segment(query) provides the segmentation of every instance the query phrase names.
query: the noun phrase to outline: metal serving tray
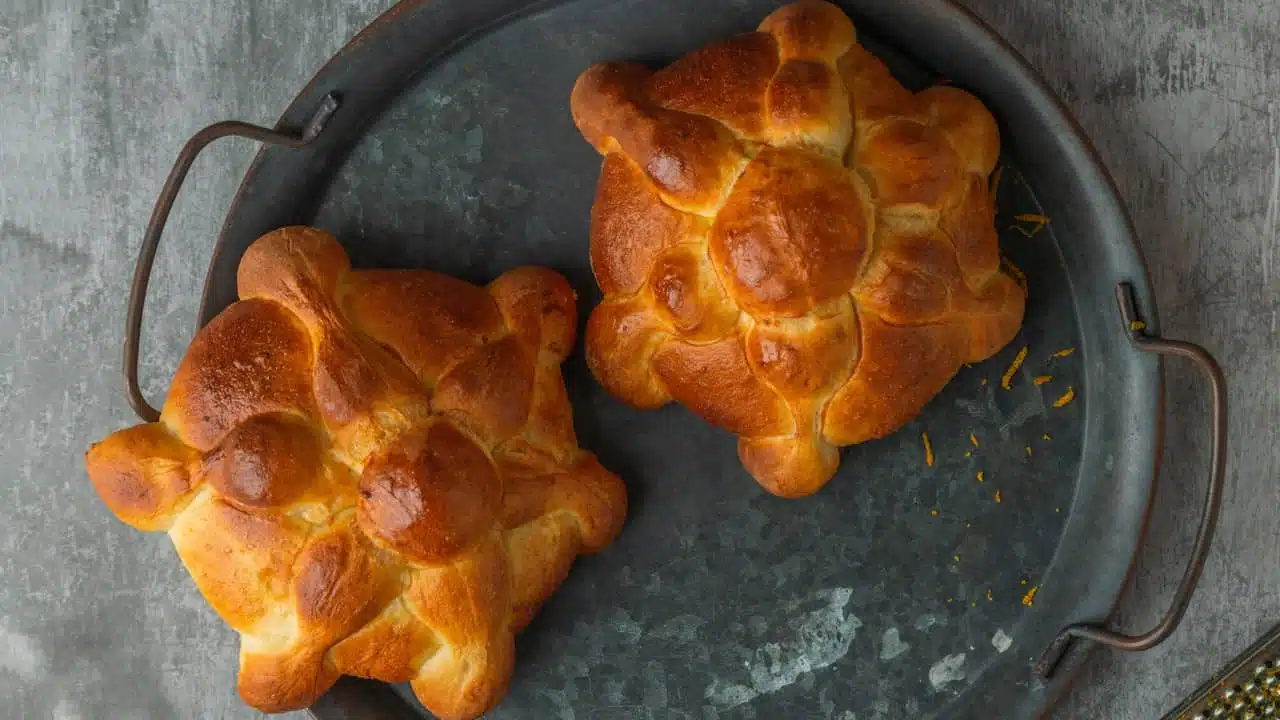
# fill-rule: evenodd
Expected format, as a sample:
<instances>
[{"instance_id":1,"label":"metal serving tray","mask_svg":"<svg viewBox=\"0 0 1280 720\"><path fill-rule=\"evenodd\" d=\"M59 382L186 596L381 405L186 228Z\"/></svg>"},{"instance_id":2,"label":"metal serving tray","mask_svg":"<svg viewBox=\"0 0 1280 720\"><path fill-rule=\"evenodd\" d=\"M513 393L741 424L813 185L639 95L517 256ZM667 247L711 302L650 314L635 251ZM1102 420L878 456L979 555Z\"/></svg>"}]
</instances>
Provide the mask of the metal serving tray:
<instances>
[{"instance_id":1,"label":"metal serving tray","mask_svg":"<svg viewBox=\"0 0 1280 720\"><path fill-rule=\"evenodd\" d=\"M1161 339L1148 279L1128 218L1106 173L1078 127L1017 54L965 10L945 0L845 1L863 41L908 85L919 87L944 79L981 96L1001 123L1004 148L998 206L1003 251L1026 274L1030 292L1023 332L1000 357L963 371L916 421L888 439L846 449L839 476L814 498L784 501L767 495L740 469L733 438L674 406L655 412L635 412L612 399L589 376L579 350L565 368L581 441L629 483L632 512L621 538L603 554L578 561L564 585L520 639L515 680L493 718L805 718L1028 717L1040 714L1063 689L1085 653L1065 652L1077 636L1127 650L1149 649L1174 630L1198 578L1221 498L1225 441L1224 387L1218 366L1200 348ZM216 138L236 134L266 143L235 199L209 269L199 321L205 323L235 299L235 271L243 250L258 236L286 224L311 223L335 232L358 266L426 267L483 283L515 264L546 264L564 273L579 292L582 318L599 299L587 262L588 218L600 160L572 126L567 103L574 78L593 62L621 57L662 64L708 41L753 28L777 3L764 1L600 0L531 3L524 0L405 0L352 40L298 96L274 129L220 122L196 135L184 150L160 198L139 259L126 336L126 378L132 404L146 420L156 416L137 388L137 355L148 273L171 204L196 153ZM1140 636L1103 630L1140 544L1160 456L1162 401L1160 353L1196 361L1214 387L1214 467L1202 523L1186 575L1161 624ZM311 711L319 718L396 718L424 712L405 688L345 678ZM1029 351L1009 390L1001 388L1002 374L1020 347ZM1037 233L1015 218L1026 213L1050 218ZM921 435L928 433L937 462L926 465ZM1074 401L1054 407L1070 387Z\"/></svg>"}]
</instances>

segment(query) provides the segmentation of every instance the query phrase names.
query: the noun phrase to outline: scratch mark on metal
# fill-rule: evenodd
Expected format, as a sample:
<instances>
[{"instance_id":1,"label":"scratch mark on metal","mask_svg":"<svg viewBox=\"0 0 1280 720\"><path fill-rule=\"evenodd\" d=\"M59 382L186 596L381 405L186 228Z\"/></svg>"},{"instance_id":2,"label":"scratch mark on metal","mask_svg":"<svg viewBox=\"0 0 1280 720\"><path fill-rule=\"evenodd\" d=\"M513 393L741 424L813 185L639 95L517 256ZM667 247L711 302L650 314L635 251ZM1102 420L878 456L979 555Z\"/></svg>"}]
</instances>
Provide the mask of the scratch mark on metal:
<instances>
[{"instance_id":1,"label":"scratch mark on metal","mask_svg":"<svg viewBox=\"0 0 1280 720\"><path fill-rule=\"evenodd\" d=\"M1233 124L1228 126L1219 136L1210 148L1203 153L1201 161L1193 173L1193 177L1199 177L1202 172L1211 160L1214 153L1221 145L1234 128Z\"/></svg>"},{"instance_id":2,"label":"scratch mark on metal","mask_svg":"<svg viewBox=\"0 0 1280 720\"><path fill-rule=\"evenodd\" d=\"M1269 281L1273 247L1277 241L1277 225L1280 220L1280 134L1277 133L1276 122L1275 103L1268 103L1268 134L1270 139L1272 152L1272 180L1261 245L1261 266L1262 280L1265 285Z\"/></svg>"},{"instance_id":3,"label":"scratch mark on metal","mask_svg":"<svg viewBox=\"0 0 1280 720\"><path fill-rule=\"evenodd\" d=\"M1256 106L1236 98L1232 97L1212 88L1203 86L1196 86L1196 89L1206 92L1217 97L1222 100L1234 105L1265 115L1268 111L1264 108Z\"/></svg>"}]
</instances>

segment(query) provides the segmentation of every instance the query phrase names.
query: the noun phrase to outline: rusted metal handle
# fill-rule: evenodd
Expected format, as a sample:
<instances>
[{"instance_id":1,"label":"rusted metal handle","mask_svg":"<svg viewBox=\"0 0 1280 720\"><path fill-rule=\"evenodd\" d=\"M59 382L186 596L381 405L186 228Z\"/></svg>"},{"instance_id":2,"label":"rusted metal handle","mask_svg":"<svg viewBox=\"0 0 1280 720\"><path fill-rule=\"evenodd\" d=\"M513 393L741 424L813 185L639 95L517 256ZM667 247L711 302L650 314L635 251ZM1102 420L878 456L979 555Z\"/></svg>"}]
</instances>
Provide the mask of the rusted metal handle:
<instances>
[{"instance_id":1,"label":"rusted metal handle","mask_svg":"<svg viewBox=\"0 0 1280 720\"><path fill-rule=\"evenodd\" d=\"M1174 632L1186 611L1203 570L1219 514L1225 483L1227 418L1225 378L1218 364L1206 350L1194 344L1148 336L1137 314L1132 287L1125 282L1117 286L1117 298L1125 328L1134 344L1143 351L1184 358L1193 362L1210 382L1212 409L1210 478L1200 525L1192 548L1190 561L1173 597L1170 607L1156 625L1144 633L1133 635L1112 631L1100 625L1078 624L1063 629L1041 656L1034 669L1039 676L1046 680L1050 678L1075 639L1085 639L1127 652L1145 651L1161 643Z\"/></svg>"},{"instance_id":2,"label":"rusted metal handle","mask_svg":"<svg viewBox=\"0 0 1280 720\"><path fill-rule=\"evenodd\" d=\"M156 422L161 413L148 403L139 387L138 370L142 318L150 276L159 242L180 189L192 165L204 148L220 138L232 136L246 138L267 144L295 148L305 147L319 135L339 107L339 98L328 93L300 133L271 129L236 121L226 121L213 124L197 132L183 147L161 190L146 230L137 260L127 308L123 371L128 401L137 415L146 422Z\"/></svg>"}]
</instances>

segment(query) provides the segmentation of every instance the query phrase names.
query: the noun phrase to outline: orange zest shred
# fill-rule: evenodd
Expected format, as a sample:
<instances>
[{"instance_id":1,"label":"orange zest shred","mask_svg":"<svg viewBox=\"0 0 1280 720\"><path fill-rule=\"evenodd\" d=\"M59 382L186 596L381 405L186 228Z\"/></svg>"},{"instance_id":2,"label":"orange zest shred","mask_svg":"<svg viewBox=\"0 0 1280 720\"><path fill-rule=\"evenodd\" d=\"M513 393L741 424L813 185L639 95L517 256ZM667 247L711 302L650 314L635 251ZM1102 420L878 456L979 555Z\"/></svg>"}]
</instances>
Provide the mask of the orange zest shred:
<instances>
[{"instance_id":1,"label":"orange zest shred","mask_svg":"<svg viewBox=\"0 0 1280 720\"><path fill-rule=\"evenodd\" d=\"M1032 449L1030 445L1027 445L1025 449L1027 456L1030 457L1032 456Z\"/></svg>"},{"instance_id":2,"label":"orange zest shred","mask_svg":"<svg viewBox=\"0 0 1280 720\"><path fill-rule=\"evenodd\" d=\"M921 433L925 454L925 459L927 466L932 467L934 464L934 455L930 440L927 433Z\"/></svg>"},{"instance_id":3,"label":"orange zest shred","mask_svg":"<svg viewBox=\"0 0 1280 720\"><path fill-rule=\"evenodd\" d=\"M1057 351L1053 353L1053 357L1058 358L1064 358L1072 355L1075 351L1075 347L1069 347Z\"/></svg>"},{"instance_id":4,"label":"orange zest shred","mask_svg":"<svg viewBox=\"0 0 1280 720\"><path fill-rule=\"evenodd\" d=\"M933 509L932 511L931 509L931 516L935 517L939 515L939 511L937 509Z\"/></svg>"},{"instance_id":5,"label":"orange zest shred","mask_svg":"<svg viewBox=\"0 0 1280 720\"><path fill-rule=\"evenodd\" d=\"M1000 503L1002 502L1001 493L998 489L994 496L994 498L996 503Z\"/></svg>"},{"instance_id":6,"label":"orange zest shred","mask_svg":"<svg viewBox=\"0 0 1280 720\"><path fill-rule=\"evenodd\" d=\"M973 446L975 447L979 447L979 442L976 437L975 433L971 433L969 437Z\"/></svg>"},{"instance_id":7,"label":"orange zest shred","mask_svg":"<svg viewBox=\"0 0 1280 720\"><path fill-rule=\"evenodd\" d=\"M976 474L976 478L978 483L984 483L984 472L979 470Z\"/></svg>"},{"instance_id":8,"label":"orange zest shred","mask_svg":"<svg viewBox=\"0 0 1280 720\"><path fill-rule=\"evenodd\" d=\"M1063 395L1053 402L1053 407L1058 408L1062 407L1073 401L1075 395L1073 387L1069 386L1067 390Z\"/></svg>"},{"instance_id":9,"label":"orange zest shred","mask_svg":"<svg viewBox=\"0 0 1280 720\"><path fill-rule=\"evenodd\" d=\"M1009 368L1003 373L1001 384L1003 388L1007 390L1011 389L1013 378L1025 360L1028 353L1028 347L1024 346L1017 354Z\"/></svg>"},{"instance_id":10,"label":"orange zest shred","mask_svg":"<svg viewBox=\"0 0 1280 720\"><path fill-rule=\"evenodd\" d=\"M1052 375L1042 375L1040 376L1036 376L1033 381L1036 386L1044 385L1052 380Z\"/></svg>"},{"instance_id":11,"label":"orange zest shred","mask_svg":"<svg viewBox=\"0 0 1280 720\"><path fill-rule=\"evenodd\" d=\"M1042 435L1042 439L1046 441L1048 441L1052 440L1052 437L1047 433L1046 433Z\"/></svg>"},{"instance_id":12,"label":"orange zest shred","mask_svg":"<svg viewBox=\"0 0 1280 720\"><path fill-rule=\"evenodd\" d=\"M1026 275L1010 260L1006 257L1002 257L1001 268L1016 280L1021 288L1025 291L1028 287Z\"/></svg>"},{"instance_id":13,"label":"orange zest shred","mask_svg":"<svg viewBox=\"0 0 1280 720\"><path fill-rule=\"evenodd\" d=\"M1138 320L1130 322L1129 329L1135 332L1139 331L1144 330L1146 326L1145 322Z\"/></svg>"},{"instance_id":14,"label":"orange zest shred","mask_svg":"<svg viewBox=\"0 0 1280 720\"><path fill-rule=\"evenodd\" d=\"M1011 226L1011 229L1015 229L1026 237L1032 237L1042 230L1050 221L1048 217L1040 214L1029 213L1015 216L1015 220L1019 223L1031 223L1030 229L1026 228L1019 224Z\"/></svg>"},{"instance_id":15,"label":"orange zest shred","mask_svg":"<svg viewBox=\"0 0 1280 720\"><path fill-rule=\"evenodd\" d=\"M1039 588L1038 584L1030 588L1027 593L1023 596L1022 603L1025 606L1032 606Z\"/></svg>"},{"instance_id":16,"label":"orange zest shred","mask_svg":"<svg viewBox=\"0 0 1280 720\"><path fill-rule=\"evenodd\" d=\"M989 587L986 592L986 598L989 602L993 600L993 595L992 591Z\"/></svg>"},{"instance_id":17,"label":"orange zest shred","mask_svg":"<svg viewBox=\"0 0 1280 720\"><path fill-rule=\"evenodd\" d=\"M987 378L982 378L981 381L981 385L985 387L988 383L988 382Z\"/></svg>"}]
</instances>

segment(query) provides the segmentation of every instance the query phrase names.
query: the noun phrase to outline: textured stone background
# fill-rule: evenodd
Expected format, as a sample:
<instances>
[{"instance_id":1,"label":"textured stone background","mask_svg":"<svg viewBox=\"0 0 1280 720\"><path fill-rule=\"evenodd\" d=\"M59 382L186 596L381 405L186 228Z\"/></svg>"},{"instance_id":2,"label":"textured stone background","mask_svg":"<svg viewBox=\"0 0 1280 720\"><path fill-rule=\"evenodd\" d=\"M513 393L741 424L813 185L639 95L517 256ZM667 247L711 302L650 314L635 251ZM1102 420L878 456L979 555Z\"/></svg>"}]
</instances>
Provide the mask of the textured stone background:
<instances>
[{"instance_id":1,"label":"textured stone background","mask_svg":"<svg viewBox=\"0 0 1280 720\"><path fill-rule=\"evenodd\" d=\"M83 476L80 454L90 441L133 420L118 391L119 336L136 245L172 155L193 130L224 116L270 122L312 71L392 0L313 0L305 4L248 0L7 0L0 9L0 269L0 704L8 717L249 717L234 695L235 639L208 611L168 546L110 520ZM1280 617L1280 465L1273 427L1280 410L1278 185L1280 152L1280 5L1271 0L964 0L1028 58L1069 105L1101 151L1133 215L1150 264L1167 333L1204 344L1223 361L1231 386L1230 485L1217 538L1199 592L1176 638L1139 658L1100 653L1055 717L1141 720L1155 717ZM156 399L184 349L213 238L253 148L229 142L215 147L199 160L174 213L158 262L148 313L143 372ZM1199 508L1207 449L1205 389L1185 367L1170 365L1166 467L1146 547L1119 617L1130 628L1152 623L1180 574Z\"/></svg>"}]
</instances>

